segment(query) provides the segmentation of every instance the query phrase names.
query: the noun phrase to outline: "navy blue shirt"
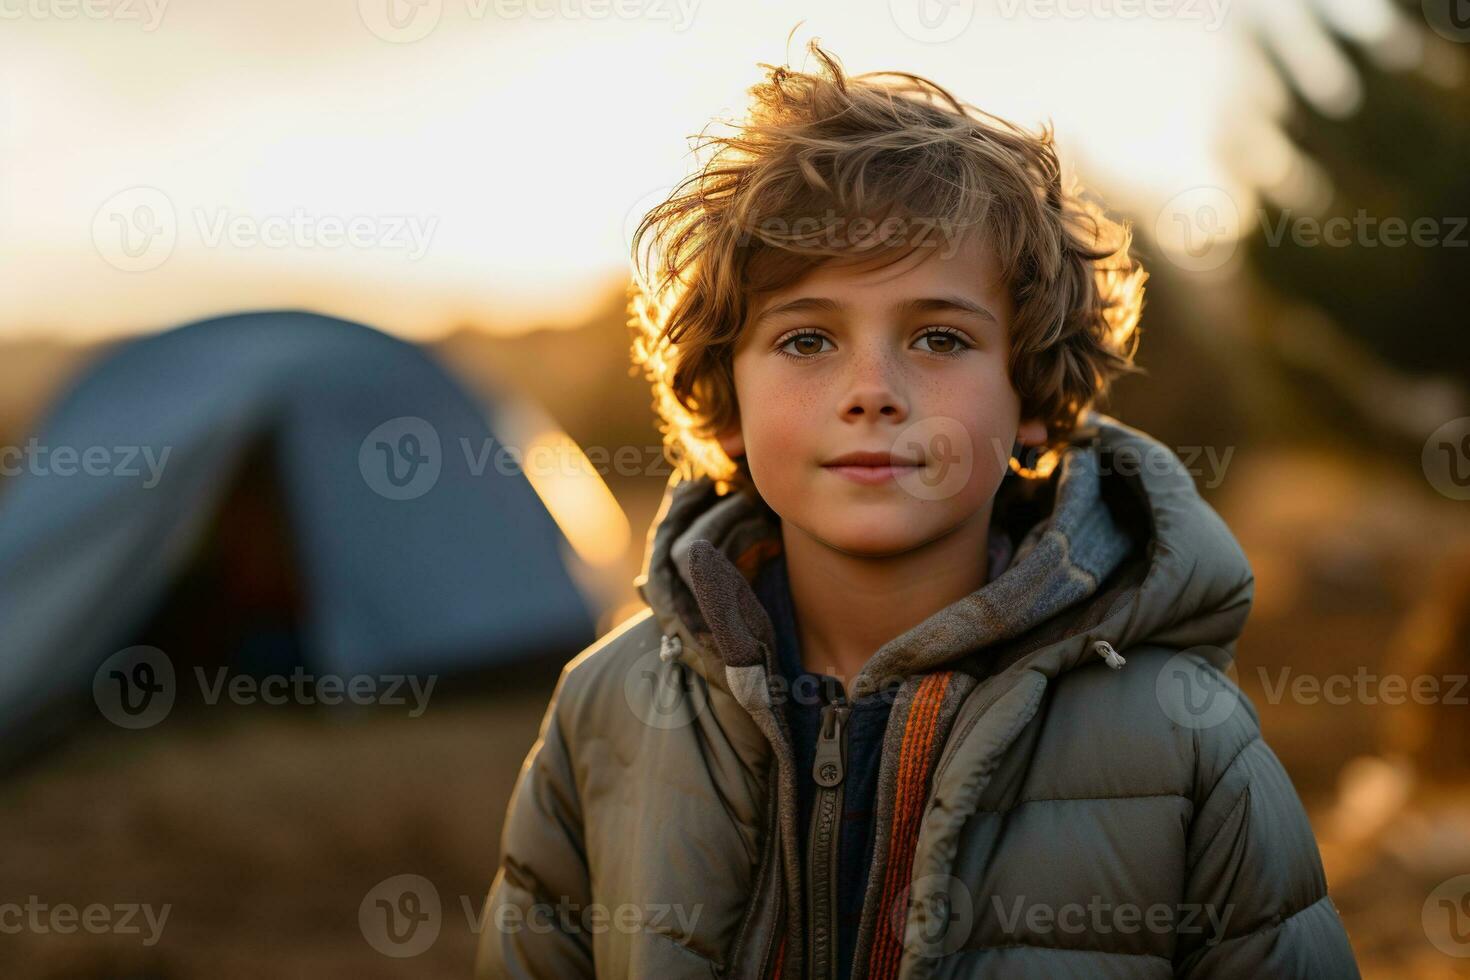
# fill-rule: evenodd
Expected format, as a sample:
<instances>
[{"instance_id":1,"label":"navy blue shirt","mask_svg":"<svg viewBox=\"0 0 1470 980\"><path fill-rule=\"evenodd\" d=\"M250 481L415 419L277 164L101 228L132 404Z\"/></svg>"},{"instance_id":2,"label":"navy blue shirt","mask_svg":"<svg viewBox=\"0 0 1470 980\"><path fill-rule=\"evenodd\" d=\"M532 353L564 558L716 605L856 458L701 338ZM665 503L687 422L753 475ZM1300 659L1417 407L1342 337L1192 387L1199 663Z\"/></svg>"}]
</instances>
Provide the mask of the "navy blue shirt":
<instances>
[{"instance_id":1,"label":"navy blue shirt","mask_svg":"<svg viewBox=\"0 0 1470 980\"><path fill-rule=\"evenodd\" d=\"M847 726L847 755L838 846L838 971L842 980L850 978L868 873L873 858L875 801L882 744L894 691L881 689L853 703ZM775 626L778 663L785 679L787 718L793 735L798 794L799 854L805 868L807 840L816 786L812 773L823 705L843 691L840 681L830 675L809 673L803 669L795 614L784 555L777 555L762 564L752 585Z\"/></svg>"}]
</instances>

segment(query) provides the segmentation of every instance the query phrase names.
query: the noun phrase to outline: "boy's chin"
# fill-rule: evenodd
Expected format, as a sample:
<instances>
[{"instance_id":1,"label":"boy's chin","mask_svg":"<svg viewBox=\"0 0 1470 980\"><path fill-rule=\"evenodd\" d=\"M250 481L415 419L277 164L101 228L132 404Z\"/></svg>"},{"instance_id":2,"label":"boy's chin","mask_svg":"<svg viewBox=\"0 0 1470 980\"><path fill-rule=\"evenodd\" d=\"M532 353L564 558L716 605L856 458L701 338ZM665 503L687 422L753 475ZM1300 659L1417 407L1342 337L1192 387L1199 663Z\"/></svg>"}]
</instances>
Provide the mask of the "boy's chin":
<instances>
[{"instance_id":1,"label":"boy's chin","mask_svg":"<svg viewBox=\"0 0 1470 980\"><path fill-rule=\"evenodd\" d=\"M815 537L828 547L848 555L873 559L902 555L931 541L943 534L943 522L936 522L934 514L925 514L922 519L912 511L921 506L913 500L905 505L873 506L832 505L809 523Z\"/></svg>"}]
</instances>

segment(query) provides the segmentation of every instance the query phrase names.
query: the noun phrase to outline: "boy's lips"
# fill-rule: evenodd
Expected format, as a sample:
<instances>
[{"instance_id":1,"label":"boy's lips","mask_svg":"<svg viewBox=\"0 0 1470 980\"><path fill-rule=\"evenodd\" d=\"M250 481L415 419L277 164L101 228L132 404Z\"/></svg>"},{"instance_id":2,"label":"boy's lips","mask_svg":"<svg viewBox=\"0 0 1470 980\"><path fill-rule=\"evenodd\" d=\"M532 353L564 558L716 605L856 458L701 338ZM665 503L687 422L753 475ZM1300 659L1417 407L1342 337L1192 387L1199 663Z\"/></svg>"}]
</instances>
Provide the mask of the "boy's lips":
<instances>
[{"instance_id":1,"label":"boy's lips","mask_svg":"<svg viewBox=\"0 0 1470 980\"><path fill-rule=\"evenodd\" d=\"M823 462L825 466L913 466L920 465L920 461L911 457L899 456L887 451L853 451Z\"/></svg>"},{"instance_id":2,"label":"boy's lips","mask_svg":"<svg viewBox=\"0 0 1470 980\"><path fill-rule=\"evenodd\" d=\"M884 483L903 473L909 472L920 467L922 463L915 460L896 456L887 452L855 452L840 456L823 464L825 469L860 484L873 485Z\"/></svg>"}]
</instances>

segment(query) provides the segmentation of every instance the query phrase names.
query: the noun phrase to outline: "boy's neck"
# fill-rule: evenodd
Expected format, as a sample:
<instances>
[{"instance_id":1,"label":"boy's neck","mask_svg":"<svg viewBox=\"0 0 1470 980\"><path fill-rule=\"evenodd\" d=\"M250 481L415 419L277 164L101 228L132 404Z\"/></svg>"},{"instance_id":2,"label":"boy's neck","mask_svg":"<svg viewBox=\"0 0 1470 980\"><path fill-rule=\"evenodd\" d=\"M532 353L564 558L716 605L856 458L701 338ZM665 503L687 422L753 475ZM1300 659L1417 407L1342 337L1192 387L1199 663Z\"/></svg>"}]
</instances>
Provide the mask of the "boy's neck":
<instances>
[{"instance_id":1,"label":"boy's neck","mask_svg":"<svg viewBox=\"0 0 1470 980\"><path fill-rule=\"evenodd\" d=\"M781 533L804 670L837 677L850 694L852 681L879 647L951 604L987 584L989 529L993 499L964 523L943 536L910 551L885 558L857 557L834 549L782 519Z\"/></svg>"}]
</instances>

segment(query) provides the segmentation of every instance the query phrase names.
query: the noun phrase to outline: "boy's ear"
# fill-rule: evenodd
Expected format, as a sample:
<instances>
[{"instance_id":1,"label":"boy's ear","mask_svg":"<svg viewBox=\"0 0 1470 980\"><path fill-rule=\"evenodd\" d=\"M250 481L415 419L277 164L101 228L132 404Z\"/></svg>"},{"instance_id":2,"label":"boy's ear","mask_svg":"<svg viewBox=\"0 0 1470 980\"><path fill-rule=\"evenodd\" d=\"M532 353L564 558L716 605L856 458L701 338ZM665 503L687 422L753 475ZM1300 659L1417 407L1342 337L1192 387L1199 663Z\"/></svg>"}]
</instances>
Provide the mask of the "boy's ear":
<instances>
[{"instance_id":1,"label":"boy's ear","mask_svg":"<svg viewBox=\"0 0 1470 980\"><path fill-rule=\"evenodd\" d=\"M733 461L743 456L745 452L742 430L738 422L731 427L718 434L716 438L726 455Z\"/></svg>"},{"instance_id":2,"label":"boy's ear","mask_svg":"<svg viewBox=\"0 0 1470 980\"><path fill-rule=\"evenodd\" d=\"M1021 419L1016 438L1019 443L1026 446L1041 446L1046 442L1048 431L1045 422L1039 419Z\"/></svg>"}]
</instances>

